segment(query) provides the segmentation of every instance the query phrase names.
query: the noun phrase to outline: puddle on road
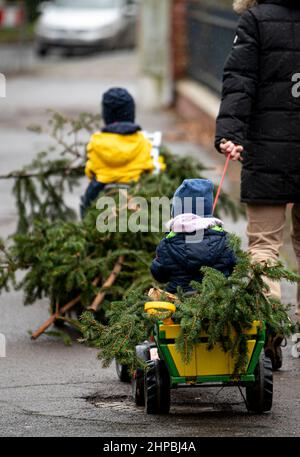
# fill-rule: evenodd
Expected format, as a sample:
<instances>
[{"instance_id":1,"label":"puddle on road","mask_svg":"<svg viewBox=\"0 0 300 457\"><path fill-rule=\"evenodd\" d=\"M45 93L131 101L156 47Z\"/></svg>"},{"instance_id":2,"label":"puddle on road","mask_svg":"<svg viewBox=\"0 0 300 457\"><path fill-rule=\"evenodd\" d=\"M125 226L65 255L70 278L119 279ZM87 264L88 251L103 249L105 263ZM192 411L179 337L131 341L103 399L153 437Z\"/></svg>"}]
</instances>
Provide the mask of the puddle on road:
<instances>
[{"instance_id":1,"label":"puddle on road","mask_svg":"<svg viewBox=\"0 0 300 457\"><path fill-rule=\"evenodd\" d=\"M222 402L206 402L199 398L187 398L183 400L174 398L171 403L171 414L179 414L183 415L188 414L214 413L227 412L232 412L236 409L244 406L244 402L234 402L230 403ZM97 408L121 412L142 413L144 414L144 407L137 407L130 396L126 395L121 395L103 396L97 395L86 399L86 400L91 403Z\"/></svg>"},{"instance_id":2,"label":"puddle on road","mask_svg":"<svg viewBox=\"0 0 300 457\"><path fill-rule=\"evenodd\" d=\"M87 401L93 404L96 408L103 409L107 409L115 411L132 412L143 412L143 408L138 408L134 403L131 397L127 395L123 394L124 395L112 395L110 396L106 395L100 396L102 395L95 395L91 397L86 398Z\"/></svg>"}]
</instances>

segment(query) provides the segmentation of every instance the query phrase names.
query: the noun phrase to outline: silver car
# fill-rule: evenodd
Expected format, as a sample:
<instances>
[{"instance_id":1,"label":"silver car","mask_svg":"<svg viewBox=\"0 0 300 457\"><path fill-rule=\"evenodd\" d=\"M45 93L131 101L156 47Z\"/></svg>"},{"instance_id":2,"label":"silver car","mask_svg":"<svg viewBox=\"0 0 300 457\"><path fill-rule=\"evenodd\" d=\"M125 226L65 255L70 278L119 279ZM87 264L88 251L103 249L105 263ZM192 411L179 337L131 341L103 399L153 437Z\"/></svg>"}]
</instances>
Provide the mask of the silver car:
<instances>
[{"instance_id":1,"label":"silver car","mask_svg":"<svg viewBox=\"0 0 300 457\"><path fill-rule=\"evenodd\" d=\"M36 47L37 51L40 56L46 56L51 48L62 48L70 50L76 48L87 48L116 47L132 47L135 43L135 27L137 12L137 4L136 0L56 0L52 2L45 2L41 4L40 9L41 14L36 26Z\"/></svg>"}]
</instances>

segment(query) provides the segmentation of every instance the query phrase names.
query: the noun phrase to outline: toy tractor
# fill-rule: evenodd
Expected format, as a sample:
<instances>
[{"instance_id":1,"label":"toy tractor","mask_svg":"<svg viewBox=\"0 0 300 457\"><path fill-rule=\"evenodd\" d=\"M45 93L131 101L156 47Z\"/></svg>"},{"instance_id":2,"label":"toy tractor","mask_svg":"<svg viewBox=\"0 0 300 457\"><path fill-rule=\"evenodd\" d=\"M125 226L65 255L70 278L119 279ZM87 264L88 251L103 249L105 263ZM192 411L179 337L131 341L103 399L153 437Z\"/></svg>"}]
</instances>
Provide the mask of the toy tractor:
<instances>
[{"instance_id":1,"label":"toy tractor","mask_svg":"<svg viewBox=\"0 0 300 457\"><path fill-rule=\"evenodd\" d=\"M273 377L271 360L264 355L265 336L265 325L258 321L253 322L252 328L244 331L247 338L249 363L245 370L237 374L234 373L235 361L231 353L225 353L219 344L211 350L207 350L207 335L203 333L199 335L199 340L194 348L190 363L185 364L175 346L175 339L180 335L180 325L173 324L172 317L156 323L154 330L154 341L141 344L136 347L136 356L142 361L141 367L136 369L132 381L133 396L137 406L144 406L147 414L169 414L171 399L170 393L171 389L183 387L218 386L238 386L241 392L241 387L246 387L246 398L243 397L249 412L262 413L270 411L272 407L273 391ZM168 311L171 315L177 310L173 303L157 302L150 302L145 304L145 313L154 314Z\"/></svg>"}]
</instances>

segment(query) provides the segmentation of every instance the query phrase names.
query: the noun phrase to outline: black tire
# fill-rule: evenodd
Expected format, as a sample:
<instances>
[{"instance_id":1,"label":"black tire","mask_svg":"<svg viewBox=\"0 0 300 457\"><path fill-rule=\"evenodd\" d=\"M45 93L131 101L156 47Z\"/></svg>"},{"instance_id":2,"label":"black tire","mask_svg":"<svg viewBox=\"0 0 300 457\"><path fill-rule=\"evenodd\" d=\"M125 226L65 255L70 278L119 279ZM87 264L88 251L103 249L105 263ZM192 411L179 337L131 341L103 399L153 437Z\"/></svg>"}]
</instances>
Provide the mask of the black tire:
<instances>
[{"instance_id":1,"label":"black tire","mask_svg":"<svg viewBox=\"0 0 300 457\"><path fill-rule=\"evenodd\" d=\"M145 406L145 387L144 378L145 374L143 369L139 368L137 368L132 379L132 393L136 406Z\"/></svg>"},{"instance_id":2,"label":"black tire","mask_svg":"<svg viewBox=\"0 0 300 457\"><path fill-rule=\"evenodd\" d=\"M246 396L248 411L260 414L271 411L272 407L273 397L273 377L272 364L270 358L265 356L264 352L262 352L261 356L256 368L255 373L255 382L250 385L246 386Z\"/></svg>"},{"instance_id":3,"label":"black tire","mask_svg":"<svg viewBox=\"0 0 300 457\"><path fill-rule=\"evenodd\" d=\"M120 381L125 383L129 383L131 382L131 378L129 370L127 365L123 365L116 361L116 369L117 375Z\"/></svg>"},{"instance_id":4,"label":"black tire","mask_svg":"<svg viewBox=\"0 0 300 457\"><path fill-rule=\"evenodd\" d=\"M44 58L48 56L49 52L49 47L44 45L38 45L36 48L36 53L39 57Z\"/></svg>"},{"instance_id":5,"label":"black tire","mask_svg":"<svg viewBox=\"0 0 300 457\"><path fill-rule=\"evenodd\" d=\"M170 410L170 377L166 366L163 360L156 360L148 363L145 373L145 407L147 414L168 414Z\"/></svg>"},{"instance_id":6,"label":"black tire","mask_svg":"<svg viewBox=\"0 0 300 457\"><path fill-rule=\"evenodd\" d=\"M145 376L145 372L144 368L138 367L135 372L132 379L132 393L134 401L137 406L145 406L145 385L144 380ZM153 344L146 342L137 346L136 347L136 353L137 359L146 364L150 361L150 349Z\"/></svg>"}]
</instances>

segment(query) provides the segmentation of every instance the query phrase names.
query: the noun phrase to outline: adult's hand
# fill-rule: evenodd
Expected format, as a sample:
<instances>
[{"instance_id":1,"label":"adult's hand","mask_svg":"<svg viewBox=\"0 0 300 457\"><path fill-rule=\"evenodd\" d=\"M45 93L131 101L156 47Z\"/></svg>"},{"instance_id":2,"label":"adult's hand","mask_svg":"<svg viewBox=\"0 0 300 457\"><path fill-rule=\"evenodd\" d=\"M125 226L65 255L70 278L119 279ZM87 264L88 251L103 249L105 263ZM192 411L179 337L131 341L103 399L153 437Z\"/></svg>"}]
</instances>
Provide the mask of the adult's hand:
<instances>
[{"instance_id":1,"label":"adult's hand","mask_svg":"<svg viewBox=\"0 0 300 457\"><path fill-rule=\"evenodd\" d=\"M242 161L243 159L242 157L242 153L244 150L243 146L234 144L232 141L225 141L220 144L220 146L221 152L226 155L230 154L231 160L236 161Z\"/></svg>"}]
</instances>

